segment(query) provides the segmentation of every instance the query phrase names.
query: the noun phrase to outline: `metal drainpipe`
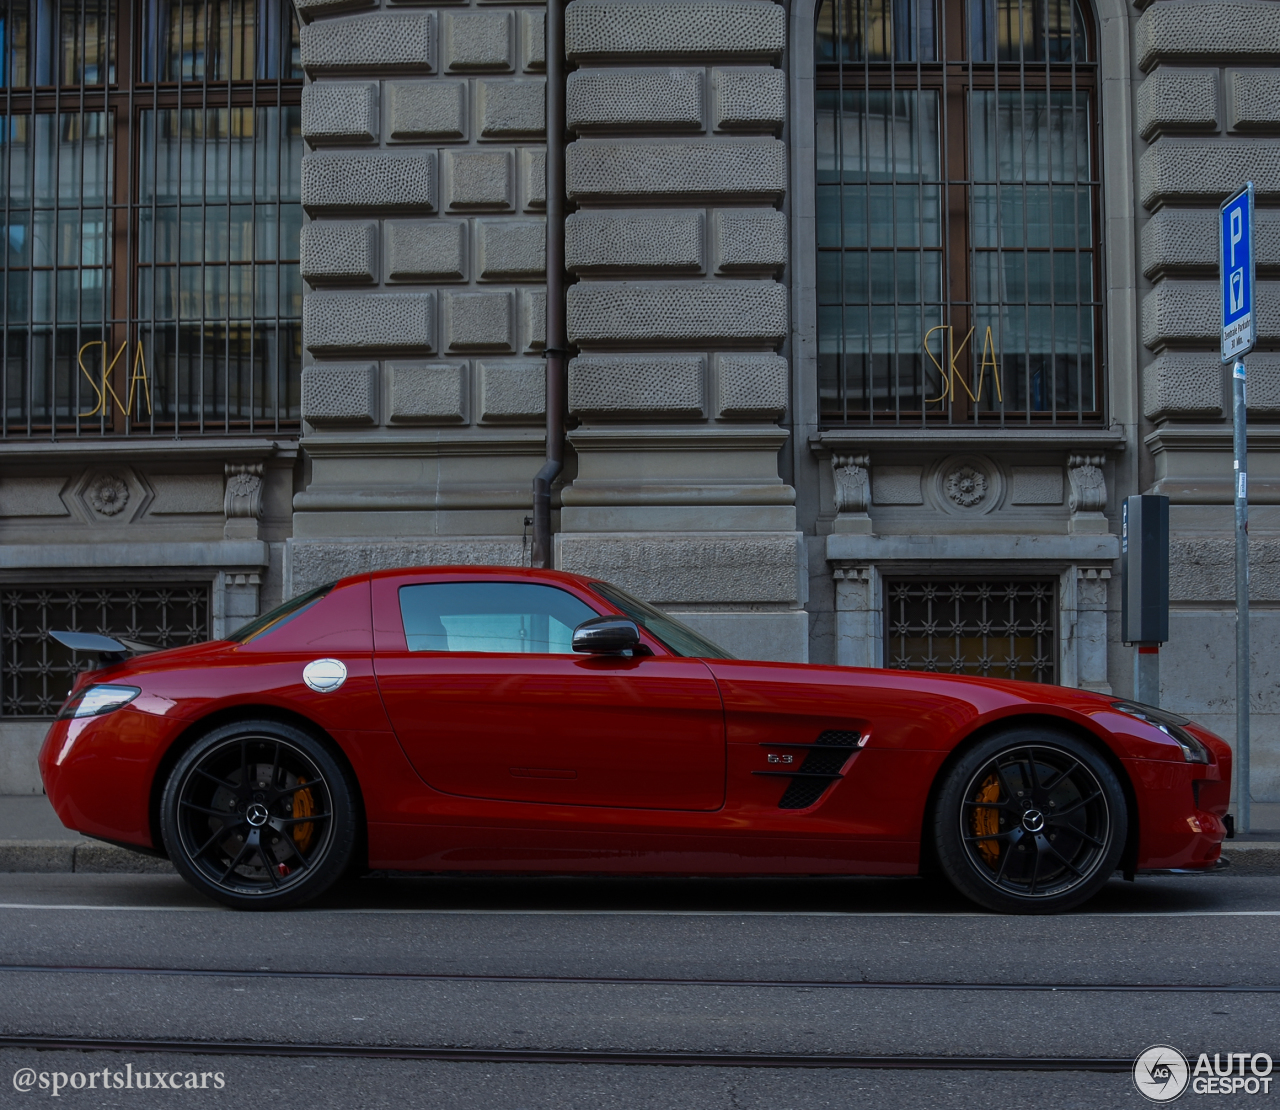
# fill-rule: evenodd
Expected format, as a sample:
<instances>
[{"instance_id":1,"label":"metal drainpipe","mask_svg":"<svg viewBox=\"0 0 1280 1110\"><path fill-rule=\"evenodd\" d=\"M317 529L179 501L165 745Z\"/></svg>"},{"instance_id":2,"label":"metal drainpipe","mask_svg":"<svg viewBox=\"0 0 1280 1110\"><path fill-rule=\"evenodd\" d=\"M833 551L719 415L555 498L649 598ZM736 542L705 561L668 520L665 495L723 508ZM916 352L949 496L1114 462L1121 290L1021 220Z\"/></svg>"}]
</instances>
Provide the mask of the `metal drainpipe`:
<instances>
[{"instance_id":1,"label":"metal drainpipe","mask_svg":"<svg viewBox=\"0 0 1280 1110\"><path fill-rule=\"evenodd\" d=\"M546 218L547 313L545 350L546 366L546 461L533 481L533 532L531 566L549 569L553 564L551 514L551 485L563 468L565 437L567 343L564 300L565 282L564 243L565 193L564 178L565 114L564 0L548 0L546 15Z\"/></svg>"}]
</instances>

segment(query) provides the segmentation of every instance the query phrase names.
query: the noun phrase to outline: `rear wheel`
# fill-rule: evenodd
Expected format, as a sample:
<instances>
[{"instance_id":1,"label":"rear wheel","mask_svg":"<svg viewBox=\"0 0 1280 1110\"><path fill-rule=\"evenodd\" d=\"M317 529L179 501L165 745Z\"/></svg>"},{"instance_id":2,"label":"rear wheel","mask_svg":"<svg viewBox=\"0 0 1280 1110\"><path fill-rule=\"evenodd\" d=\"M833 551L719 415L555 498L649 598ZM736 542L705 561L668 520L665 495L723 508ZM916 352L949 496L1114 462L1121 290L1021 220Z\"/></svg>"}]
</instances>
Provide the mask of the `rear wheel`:
<instances>
[{"instance_id":1,"label":"rear wheel","mask_svg":"<svg viewBox=\"0 0 1280 1110\"><path fill-rule=\"evenodd\" d=\"M358 824L355 788L346 771L323 745L300 729L275 722L251 721L222 726L201 738L177 763L167 783L161 803L161 829L167 851L178 872L200 891L232 907L246 909L281 909L318 896L341 876L352 858Z\"/></svg>"},{"instance_id":2,"label":"rear wheel","mask_svg":"<svg viewBox=\"0 0 1280 1110\"><path fill-rule=\"evenodd\" d=\"M1047 913L1067 910L1091 898L1115 871L1127 837L1128 817L1123 790L1113 770L1092 747L1068 734L1023 727L990 737L965 753L950 772L939 793L934 829L938 860L949 881L968 898L988 908L1011 913Z\"/></svg>"}]
</instances>

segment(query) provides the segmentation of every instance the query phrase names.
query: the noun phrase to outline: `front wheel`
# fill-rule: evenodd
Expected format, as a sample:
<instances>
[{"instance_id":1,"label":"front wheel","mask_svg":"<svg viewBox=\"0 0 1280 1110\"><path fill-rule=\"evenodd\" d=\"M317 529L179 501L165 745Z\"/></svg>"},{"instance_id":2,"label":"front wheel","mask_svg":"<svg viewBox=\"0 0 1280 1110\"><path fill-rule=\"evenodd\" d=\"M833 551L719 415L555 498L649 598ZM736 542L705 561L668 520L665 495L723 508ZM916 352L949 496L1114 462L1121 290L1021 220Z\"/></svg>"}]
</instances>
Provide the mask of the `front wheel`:
<instances>
[{"instance_id":1,"label":"front wheel","mask_svg":"<svg viewBox=\"0 0 1280 1110\"><path fill-rule=\"evenodd\" d=\"M1068 734L1022 727L988 738L964 754L950 771L939 793L933 828L939 863L950 882L966 897L990 909L1010 913L1053 913L1073 908L1093 896L1115 872L1127 838L1128 816L1123 789L1109 765L1092 747Z\"/></svg>"},{"instance_id":2,"label":"front wheel","mask_svg":"<svg viewBox=\"0 0 1280 1110\"><path fill-rule=\"evenodd\" d=\"M317 897L342 875L353 855L358 822L356 792L348 774L323 744L299 729L276 722L252 721L224 725L201 738L181 757L170 776L161 801L161 833L171 861L182 876L203 893L236 909L280 909Z\"/></svg>"}]
</instances>

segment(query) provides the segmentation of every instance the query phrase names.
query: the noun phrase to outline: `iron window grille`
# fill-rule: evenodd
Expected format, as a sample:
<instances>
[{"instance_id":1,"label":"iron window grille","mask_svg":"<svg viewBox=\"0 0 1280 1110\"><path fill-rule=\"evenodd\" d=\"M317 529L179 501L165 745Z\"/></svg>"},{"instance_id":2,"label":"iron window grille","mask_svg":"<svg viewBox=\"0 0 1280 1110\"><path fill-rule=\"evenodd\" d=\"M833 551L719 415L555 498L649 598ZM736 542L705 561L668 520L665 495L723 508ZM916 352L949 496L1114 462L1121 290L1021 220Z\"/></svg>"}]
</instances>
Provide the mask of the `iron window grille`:
<instances>
[{"instance_id":1,"label":"iron window grille","mask_svg":"<svg viewBox=\"0 0 1280 1110\"><path fill-rule=\"evenodd\" d=\"M1096 51L1093 30L1078 0L820 0L816 41L817 273L821 422L827 427L1098 423L1102 416L1100 223Z\"/></svg>"},{"instance_id":2,"label":"iron window grille","mask_svg":"<svg viewBox=\"0 0 1280 1110\"><path fill-rule=\"evenodd\" d=\"M1018 679L1049 683L1055 682L1057 651L1057 593L1054 581L1013 579L949 580L890 580L886 582L885 658L888 668Z\"/></svg>"},{"instance_id":3,"label":"iron window grille","mask_svg":"<svg viewBox=\"0 0 1280 1110\"><path fill-rule=\"evenodd\" d=\"M301 86L297 19L287 0L11 0L0 9L0 180L4 188L3 385L5 437L69 438L82 436L276 432L299 426L302 286L298 269Z\"/></svg>"},{"instance_id":4,"label":"iron window grille","mask_svg":"<svg viewBox=\"0 0 1280 1110\"><path fill-rule=\"evenodd\" d=\"M203 642L210 638L210 589L208 584L151 587L113 586L40 586L0 589L0 691L0 714L6 717L48 717L56 713L79 672L99 665L96 658L74 653L50 637L49 630L71 630L121 636L160 648Z\"/></svg>"}]
</instances>

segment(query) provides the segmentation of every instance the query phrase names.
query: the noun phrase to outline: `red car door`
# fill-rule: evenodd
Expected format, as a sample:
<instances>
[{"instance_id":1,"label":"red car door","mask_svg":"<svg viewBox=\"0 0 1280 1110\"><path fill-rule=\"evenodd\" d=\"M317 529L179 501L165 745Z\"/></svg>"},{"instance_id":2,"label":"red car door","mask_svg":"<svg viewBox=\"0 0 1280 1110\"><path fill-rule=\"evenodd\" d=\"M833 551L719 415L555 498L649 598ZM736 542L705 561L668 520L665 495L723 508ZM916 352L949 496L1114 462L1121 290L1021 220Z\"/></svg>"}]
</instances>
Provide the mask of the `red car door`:
<instances>
[{"instance_id":1,"label":"red car door","mask_svg":"<svg viewBox=\"0 0 1280 1110\"><path fill-rule=\"evenodd\" d=\"M446 793L495 800L652 809L715 810L723 804L725 788L724 716L717 685L705 663L664 653L638 657L574 655L569 644L574 626L599 614L577 591L499 574L462 579L399 575L374 579L375 667L386 710L410 761L429 786Z\"/></svg>"}]
</instances>

